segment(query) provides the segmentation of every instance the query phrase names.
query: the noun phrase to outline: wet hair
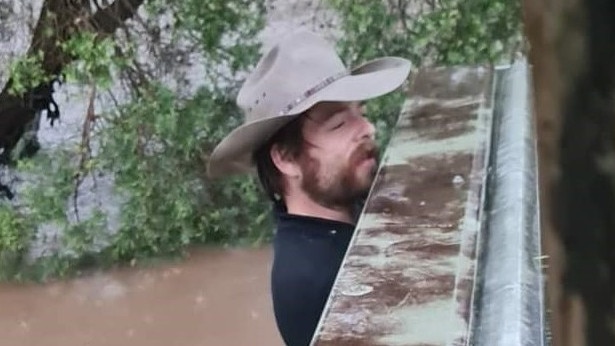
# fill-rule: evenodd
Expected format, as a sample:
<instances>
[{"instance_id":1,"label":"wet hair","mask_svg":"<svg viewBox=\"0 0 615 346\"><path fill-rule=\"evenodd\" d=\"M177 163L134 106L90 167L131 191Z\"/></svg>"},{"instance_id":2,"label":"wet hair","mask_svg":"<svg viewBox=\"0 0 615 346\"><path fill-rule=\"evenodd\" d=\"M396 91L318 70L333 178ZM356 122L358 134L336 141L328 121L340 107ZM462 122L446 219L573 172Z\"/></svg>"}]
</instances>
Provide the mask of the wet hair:
<instances>
[{"instance_id":1,"label":"wet hair","mask_svg":"<svg viewBox=\"0 0 615 346\"><path fill-rule=\"evenodd\" d=\"M282 174L273 161L271 157L271 148L276 144L283 155L293 158L298 158L304 146L304 141L302 129L305 121L305 116L301 115L287 124L279 130L263 145L253 153L253 160L256 166L259 179L263 189L269 198L276 203L283 203L283 197L285 188Z\"/></svg>"}]
</instances>

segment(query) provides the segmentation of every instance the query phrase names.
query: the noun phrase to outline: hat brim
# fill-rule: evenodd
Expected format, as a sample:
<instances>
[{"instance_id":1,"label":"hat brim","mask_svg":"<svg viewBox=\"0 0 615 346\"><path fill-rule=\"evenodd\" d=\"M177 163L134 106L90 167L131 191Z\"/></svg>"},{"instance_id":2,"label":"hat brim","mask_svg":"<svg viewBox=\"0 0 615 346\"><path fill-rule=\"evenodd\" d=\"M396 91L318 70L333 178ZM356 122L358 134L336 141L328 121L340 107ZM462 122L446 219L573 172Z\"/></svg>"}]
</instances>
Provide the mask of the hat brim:
<instances>
[{"instance_id":1,"label":"hat brim","mask_svg":"<svg viewBox=\"0 0 615 346\"><path fill-rule=\"evenodd\" d=\"M410 61L396 57L384 57L367 62L351 70L350 74L337 80L296 105L284 114L244 124L231 131L216 147L210 156L206 174L212 178L253 172L252 156L254 151L262 145L282 127L319 102L336 101L345 102L366 100L378 97L397 89L407 79L411 66Z\"/></svg>"}]
</instances>

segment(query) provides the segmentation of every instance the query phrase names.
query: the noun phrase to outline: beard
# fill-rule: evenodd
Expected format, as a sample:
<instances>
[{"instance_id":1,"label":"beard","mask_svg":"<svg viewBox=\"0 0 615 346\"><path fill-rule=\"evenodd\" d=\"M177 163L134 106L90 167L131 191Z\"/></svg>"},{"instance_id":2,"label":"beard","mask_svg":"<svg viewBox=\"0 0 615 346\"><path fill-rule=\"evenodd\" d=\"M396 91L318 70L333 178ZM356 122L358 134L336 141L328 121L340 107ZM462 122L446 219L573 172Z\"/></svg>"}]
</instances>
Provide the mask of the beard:
<instances>
[{"instance_id":1,"label":"beard","mask_svg":"<svg viewBox=\"0 0 615 346\"><path fill-rule=\"evenodd\" d=\"M365 142L354 150L347 161L343 164L335 163L330 166L326 167L317 159L306 153L300 162L303 174L302 188L310 198L320 205L330 209L345 209L350 208L359 200L366 197L370 189L376 174L378 165L374 164L370 169L357 170L365 160L373 159L378 163L378 151L376 145L371 142Z\"/></svg>"}]
</instances>

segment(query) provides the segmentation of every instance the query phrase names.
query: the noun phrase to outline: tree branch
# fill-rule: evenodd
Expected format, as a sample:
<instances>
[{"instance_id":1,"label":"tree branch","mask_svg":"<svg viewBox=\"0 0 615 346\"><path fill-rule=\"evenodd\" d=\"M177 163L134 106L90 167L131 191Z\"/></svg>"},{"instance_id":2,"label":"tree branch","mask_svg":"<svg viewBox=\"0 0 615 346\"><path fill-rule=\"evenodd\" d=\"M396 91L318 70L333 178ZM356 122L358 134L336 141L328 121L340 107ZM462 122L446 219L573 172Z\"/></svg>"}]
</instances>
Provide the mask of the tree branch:
<instances>
[{"instance_id":1,"label":"tree branch","mask_svg":"<svg viewBox=\"0 0 615 346\"><path fill-rule=\"evenodd\" d=\"M80 220L78 206L77 202L79 194L79 189L85 178L90 168L88 163L91 158L92 151L91 148L91 131L93 124L96 120L94 105L96 90L96 86L93 82L89 98L89 102L85 119L82 127L81 150L81 154L78 169L78 171L75 176L75 186L73 194L73 205L76 219L79 223Z\"/></svg>"}]
</instances>

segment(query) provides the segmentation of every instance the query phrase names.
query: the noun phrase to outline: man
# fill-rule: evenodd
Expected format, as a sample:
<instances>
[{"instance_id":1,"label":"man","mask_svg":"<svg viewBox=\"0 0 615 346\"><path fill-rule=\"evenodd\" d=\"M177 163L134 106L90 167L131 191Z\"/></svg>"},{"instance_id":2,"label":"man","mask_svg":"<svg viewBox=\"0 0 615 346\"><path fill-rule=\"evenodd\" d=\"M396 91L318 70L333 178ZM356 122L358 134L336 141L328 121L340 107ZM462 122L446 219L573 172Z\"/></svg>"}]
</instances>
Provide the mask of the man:
<instances>
[{"instance_id":1,"label":"man","mask_svg":"<svg viewBox=\"0 0 615 346\"><path fill-rule=\"evenodd\" d=\"M390 92L400 86L407 77L410 69L410 61L394 57L376 59L348 71L331 45L313 33L300 31L285 38L263 56L240 90L236 101L246 115L245 123L231 132L213 151L207 168L211 178L249 172L257 173L265 191L273 201L277 226L274 242L274 256L271 281L274 311L279 330L286 345L309 345L352 236L361 205L360 201L368 194L378 167L374 137L375 127L364 117L361 102Z\"/></svg>"}]
</instances>

